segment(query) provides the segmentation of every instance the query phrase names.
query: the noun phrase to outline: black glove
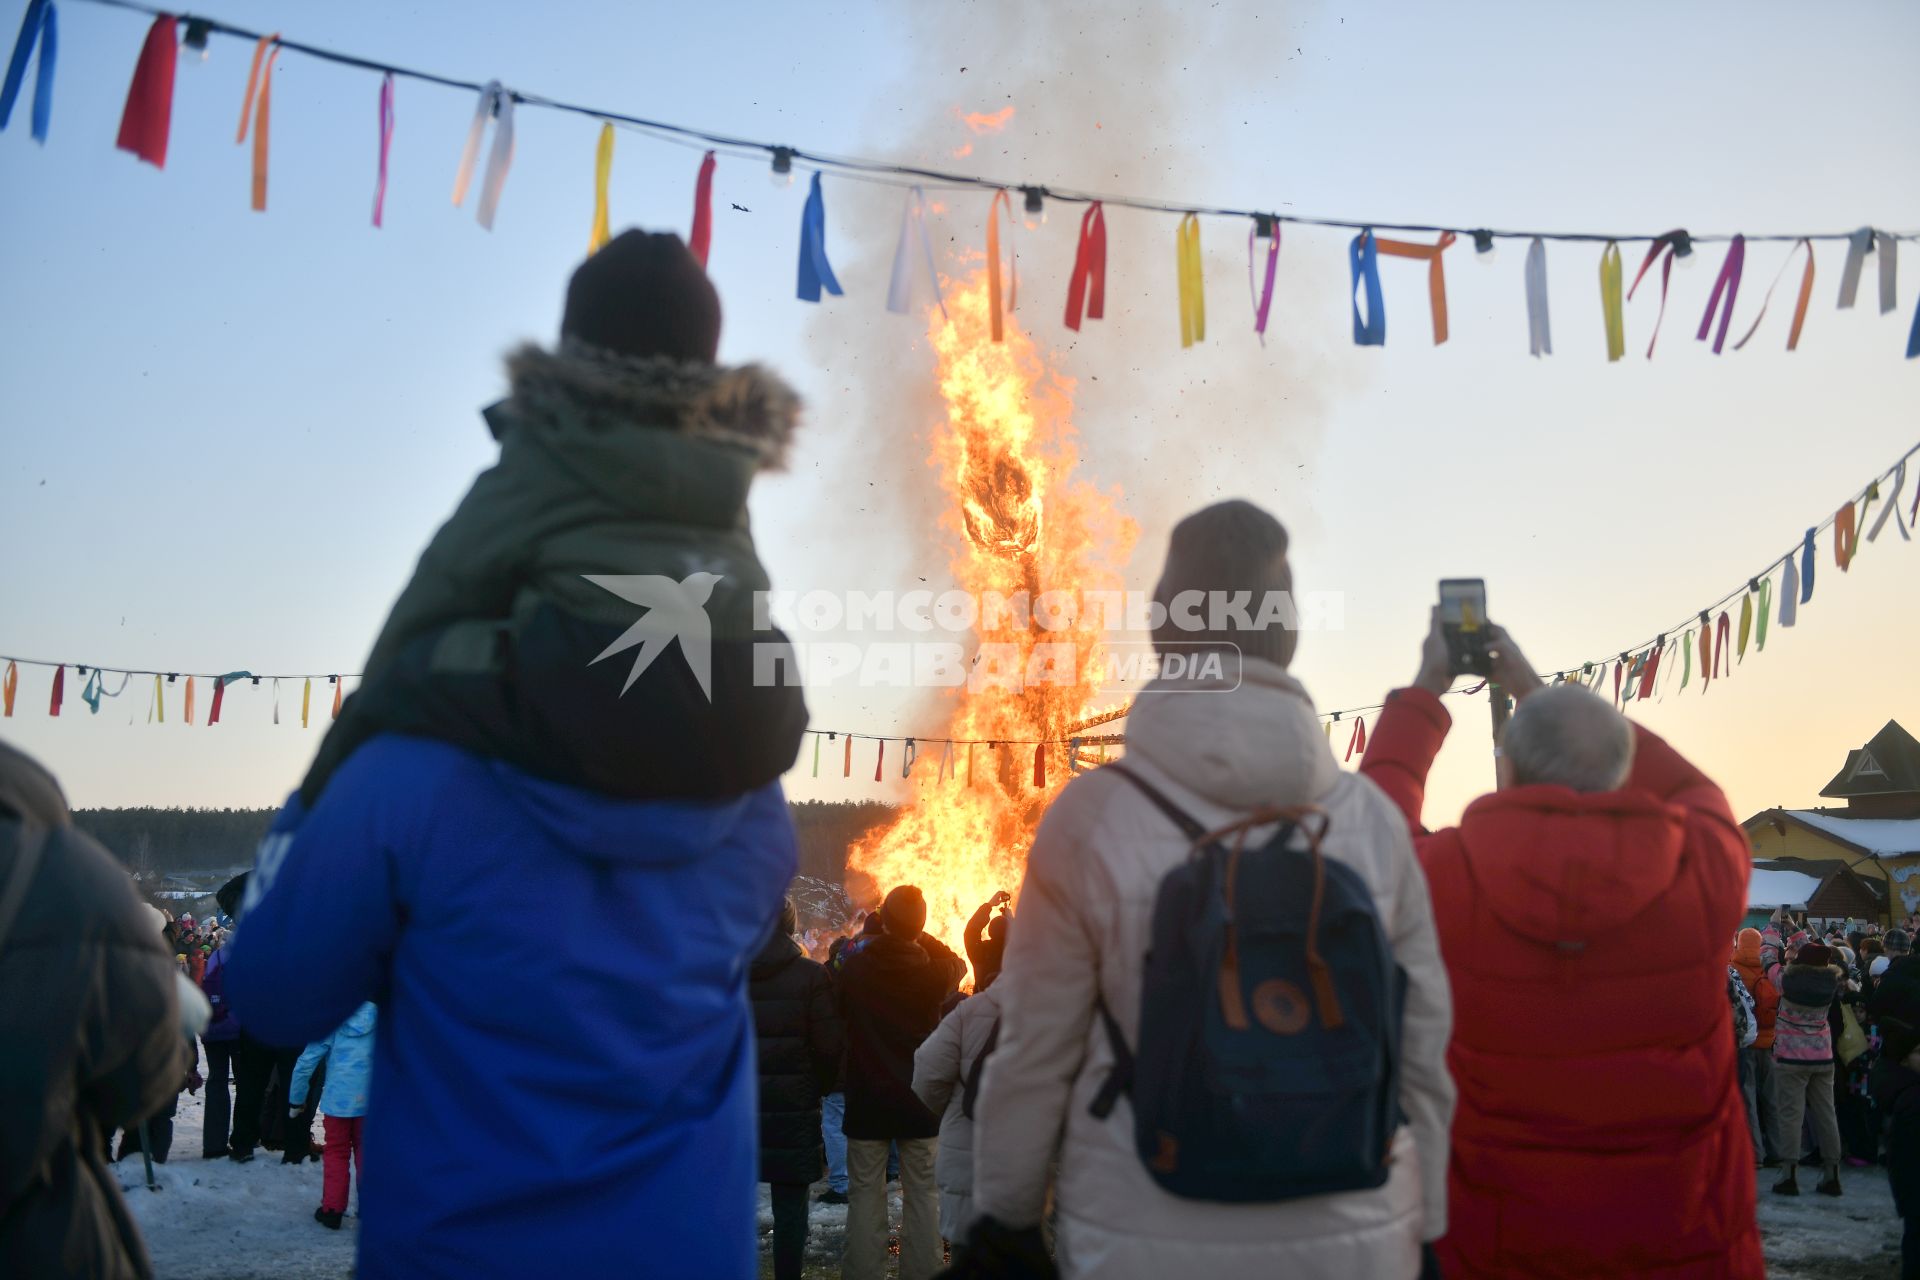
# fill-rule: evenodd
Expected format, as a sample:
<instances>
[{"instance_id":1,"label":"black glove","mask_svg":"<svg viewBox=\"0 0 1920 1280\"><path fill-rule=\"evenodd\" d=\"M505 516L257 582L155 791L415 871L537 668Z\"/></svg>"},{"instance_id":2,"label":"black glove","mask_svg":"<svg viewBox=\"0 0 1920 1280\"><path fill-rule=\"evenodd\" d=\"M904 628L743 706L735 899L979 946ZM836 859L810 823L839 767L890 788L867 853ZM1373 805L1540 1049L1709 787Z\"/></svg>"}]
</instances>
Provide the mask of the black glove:
<instances>
[{"instance_id":1,"label":"black glove","mask_svg":"<svg viewBox=\"0 0 1920 1280\"><path fill-rule=\"evenodd\" d=\"M1038 1226L1018 1229L1007 1227L991 1217L981 1217L972 1225L964 1242L954 1248L950 1266L938 1275L937 1280L1054 1280L1059 1275Z\"/></svg>"}]
</instances>

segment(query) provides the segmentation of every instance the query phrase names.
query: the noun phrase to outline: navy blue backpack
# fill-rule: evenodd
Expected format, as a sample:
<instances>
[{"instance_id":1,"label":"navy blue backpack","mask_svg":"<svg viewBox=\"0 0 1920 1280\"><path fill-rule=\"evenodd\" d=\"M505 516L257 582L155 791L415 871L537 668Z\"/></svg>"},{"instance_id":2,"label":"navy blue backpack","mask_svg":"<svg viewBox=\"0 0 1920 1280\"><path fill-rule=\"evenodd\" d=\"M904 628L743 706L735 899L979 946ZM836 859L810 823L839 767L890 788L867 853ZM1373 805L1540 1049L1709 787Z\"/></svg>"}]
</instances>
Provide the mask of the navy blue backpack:
<instances>
[{"instance_id":1,"label":"navy blue backpack","mask_svg":"<svg viewBox=\"0 0 1920 1280\"><path fill-rule=\"evenodd\" d=\"M1160 883L1143 975L1139 1046L1131 1051L1104 1000L1098 1006L1117 1064L1089 1110L1104 1119L1125 1092L1133 1107L1137 1153L1156 1182L1173 1195L1218 1202L1252 1203L1379 1187L1387 1181L1389 1149L1402 1118L1398 1100L1401 1021L1407 987L1366 884L1353 869L1319 853L1327 817L1313 808L1263 810L1213 834L1137 774L1118 764L1107 766L1143 793L1188 837L1194 851ZM1279 829L1262 847L1246 849L1248 829L1279 822Z\"/></svg>"}]
</instances>

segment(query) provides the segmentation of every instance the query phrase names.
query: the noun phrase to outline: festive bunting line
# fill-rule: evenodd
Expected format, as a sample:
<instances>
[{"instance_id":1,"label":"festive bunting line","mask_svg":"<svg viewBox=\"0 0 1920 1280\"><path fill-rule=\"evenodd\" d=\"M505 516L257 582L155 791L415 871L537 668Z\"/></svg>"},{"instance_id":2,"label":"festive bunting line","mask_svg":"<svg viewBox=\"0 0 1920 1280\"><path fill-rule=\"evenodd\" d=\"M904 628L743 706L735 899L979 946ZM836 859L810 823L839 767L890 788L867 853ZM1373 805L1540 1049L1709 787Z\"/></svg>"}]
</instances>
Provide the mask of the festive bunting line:
<instances>
[{"instance_id":1,"label":"festive bunting line","mask_svg":"<svg viewBox=\"0 0 1920 1280\"><path fill-rule=\"evenodd\" d=\"M1072 203L1094 203L1178 215L1274 220L1279 223L1393 233L1471 235L1477 238L1606 243L1658 241L1673 233L1556 231L1510 228L1479 228L1275 212L1200 203L1189 200L1104 194L1071 187L1006 181L970 173L815 151L566 101L527 91L505 90L506 101L628 126L706 149L725 148L773 158L784 153L789 161L848 175L861 175L906 186L940 185L989 191L1033 191L1045 198ZM478 94L494 84L415 69L300 41L280 39L280 49L340 65ZM209 33L258 42L266 34L221 20L196 16L189 21L203 43ZM1745 234L1745 242L1855 241L1860 231ZM143 14L168 23L167 39L172 42L174 15L137 0L69 0ZM1875 243L1920 240L1920 231L1896 232L1868 229ZM1734 233L1694 233L1688 238L1692 244L1732 241ZM169 57L166 101L171 100L171 61ZM164 120L161 129L160 164L164 162ZM158 20L149 36L150 45L161 31ZM1882 262L1883 277L1891 274Z\"/></svg>"},{"instance_id":2,"label":"festive bunting line","mask_svg":"<svg viewBox=\"0 0 1920 1280\"><path fill-rule=\"evenodd\" d=\"M1652 697L1676 647L1682 664L1679 691L1692 684L1696 637L1702 689L1727 678L1744 658L1750 630L1756 651L1765 649L1773 607L1772 572L1781 570L1777 626L1795 626L1798 608L1813 598L1815 550L1820 533L1834 530L1836 563L1845 572L1860 550L1858 532L1875 501L1885 504L1864 538L1871 544L1890 518L1905 541L1920 510L1920 478L1905 522L1900 514L1909 463L1920 450L1918 442L1821 522L1807 529L1794 549L1768 563L1766 568L1689 619L1619 653L1618 658L1593 661L1542 675L1555 683L1576 681L1598 690L1612 668L1613 697L1619 705ZM67 666L90 680L82 696L97 714L101 692L97 678L102 671L122 677L121 688L134 676L153 676L154 688L147 721L165 723L164 687L185 677L186 722L192 723L195 678L214 680L214 707L207 723L217 723L226 688L245 680L256 687L264 680L274 683L274 723L278 723L278 681L302 680L301 724L308 725L313 680L333 682L332 716L341 711L345 680L359 678L353 673L258 675L251 672L195 673L109 667L0 655L7 665L0 682L0 712L13 716L21 664L54 670L49 715L59 715ZM882 780L886 742L901 742L905 753L902 777L910 770L921 744L942 746L941 780L957 774L952 748L967 746L967 777L971 786L974 747L1068 746L1072 771L1084 745L1124 742L1124 735L1088 737L1084 730L1125 718L1125 707L1089 716L1069 726L1064 736L1040 739L967 739L815 729L814 773L817 777L821 741L844 740L843 777L851 777L853 742L876 742L875 781ZM1355 720L1347 756L1365 751L1364 716L1384 707L1376 703L1319 713L1328 733L1346 717ZM1045 785L1045 755L1036 750L1034 768L1037 785ZM1485 680L1469 688L1450 690L1448 696L1473 696L1487 689ZM1728 608L1736 598L1741 601L1737 638Z\"/></svg>"}]
</instances>

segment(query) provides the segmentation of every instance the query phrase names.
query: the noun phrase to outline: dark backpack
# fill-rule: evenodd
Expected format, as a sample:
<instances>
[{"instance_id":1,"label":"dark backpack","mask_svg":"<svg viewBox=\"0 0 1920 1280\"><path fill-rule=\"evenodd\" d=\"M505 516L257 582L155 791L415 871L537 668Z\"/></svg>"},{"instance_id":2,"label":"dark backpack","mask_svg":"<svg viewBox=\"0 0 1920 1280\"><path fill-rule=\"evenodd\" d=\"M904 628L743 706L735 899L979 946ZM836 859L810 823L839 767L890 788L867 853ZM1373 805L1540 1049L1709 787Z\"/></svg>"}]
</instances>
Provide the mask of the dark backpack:
<instances>
[{"instance_id":1,"label":"dark backpack","mask_svg":"<svg viewBox=\"0 0 1920 1280\"><path fill-rule=\"evenodd\" d=\"M1264 810L1213 834L1139 776L1112 764L1192 841L1193 854L1160 883L1142 977L1139 1048L1131 1051L1104 1000L1098 1006L1117 1064L1089 1110L1104 1119L1123 1091L1131 1096L1138 1154L1159 1186L1182 1197L1223 1202L1267 1202L1382 1186L1389 1178L1388 1153L1402 1117L1398 1102L1401 1022L1407 979L1396 964L1369 889L1354 869L1320 855L1326 816L1313 809ZM1278 821L1280 830L1258 850L1244 847L1249 828Z\"/></svg>"}]
</instances>

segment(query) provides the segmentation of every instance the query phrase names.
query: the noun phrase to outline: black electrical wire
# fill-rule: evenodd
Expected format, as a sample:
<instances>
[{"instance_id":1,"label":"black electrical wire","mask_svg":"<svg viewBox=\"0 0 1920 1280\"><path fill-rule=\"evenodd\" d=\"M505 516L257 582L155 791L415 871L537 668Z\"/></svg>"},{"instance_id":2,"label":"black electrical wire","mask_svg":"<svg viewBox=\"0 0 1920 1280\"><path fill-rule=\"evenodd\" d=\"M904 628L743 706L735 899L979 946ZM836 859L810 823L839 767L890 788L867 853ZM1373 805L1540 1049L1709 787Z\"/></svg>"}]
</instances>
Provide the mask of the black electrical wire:
<instances>
[{"instance_id":1,"label":"black electrical wire","mask_svg":"<svg viewBox=\"0 0 1920 1280\"><path fill-rule=\"evenodd\" d=\"M772 157L780 152L815 169L900 186L935 184L949 188L989 191L1030 191L1064 203L1107 205L1168 214L1272 220L1280 223L1360 231L1431 234L1590 243L1653 241L1671 233L1557 232L1373 221L1175 202L1160 198L1119 195L1027 182L1006 182L966 173L810 150L568 102L538 94L507 89L515 102L623 125L671 141L694 142L735 154ZM331 63L478 93L485 87L482 82L426 72L288 39L276 39L279 47ZM201 15L175 13L133 0L78 0L155 17L170 16L189 26L257 43L267 34ZM1854 232L1745 234L1748 242L1846 241ZM1734 233L1688 234L1692 243L1727 242ZM1889 233L1897 240L1920 240L1920 232Z\"/></svg>"}]
</instances>

